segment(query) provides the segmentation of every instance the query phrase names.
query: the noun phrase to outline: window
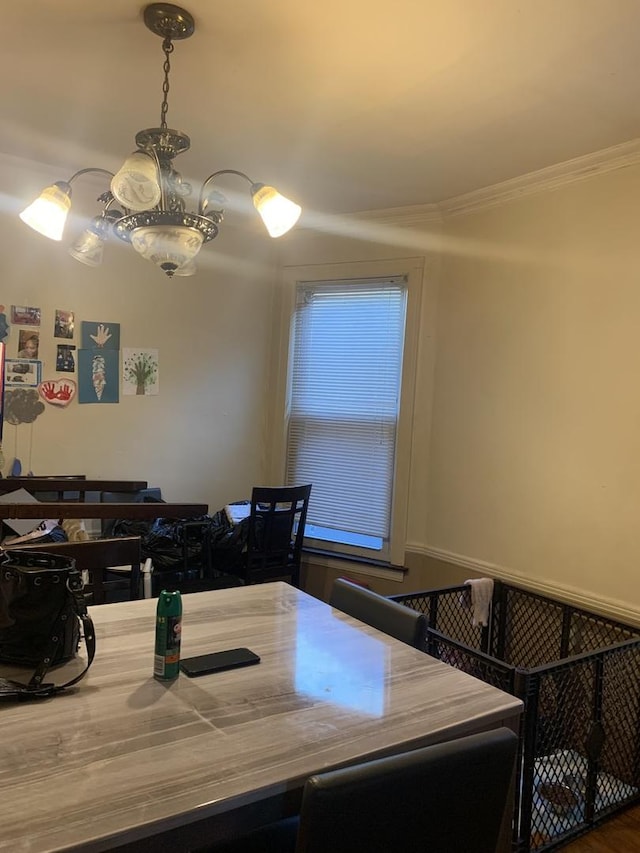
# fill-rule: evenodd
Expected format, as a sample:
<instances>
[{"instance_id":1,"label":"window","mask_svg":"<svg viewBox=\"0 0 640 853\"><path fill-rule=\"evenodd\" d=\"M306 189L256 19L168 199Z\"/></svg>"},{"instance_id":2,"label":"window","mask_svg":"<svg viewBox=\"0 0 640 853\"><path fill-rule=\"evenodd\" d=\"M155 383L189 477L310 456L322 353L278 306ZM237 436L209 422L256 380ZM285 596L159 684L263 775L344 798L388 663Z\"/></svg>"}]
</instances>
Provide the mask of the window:
<instances>
[{"instance_id":1,"label":"window","mask_svg":"<svg viewBox=\"0 0 640 853\"><path fill-rule=\"evenodd\" d=\"M313 483L305 536L316 544L349 553L363 553L383 559L388 556L389 546L407 295L406 278L396 278L300 283L297 288L289 378L286 477L289 484Z\"/></svg>"}]
</instances>

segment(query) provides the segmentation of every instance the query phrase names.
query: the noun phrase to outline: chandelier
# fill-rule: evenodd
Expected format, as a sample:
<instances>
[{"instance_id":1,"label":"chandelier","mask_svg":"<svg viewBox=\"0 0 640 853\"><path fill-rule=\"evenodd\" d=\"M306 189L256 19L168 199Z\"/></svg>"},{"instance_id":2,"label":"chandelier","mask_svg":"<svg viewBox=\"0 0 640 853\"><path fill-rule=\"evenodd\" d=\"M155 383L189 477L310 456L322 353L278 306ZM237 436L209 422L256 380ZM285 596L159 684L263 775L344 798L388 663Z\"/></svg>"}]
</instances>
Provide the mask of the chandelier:
<instances>
[{"instance_id":1,"label":"chandelier","mask_svg":"<svg viewBox=\"0 0 640 853\"><path fill-rule=\"evenodd\" d=\"M135 138L137 150L130 155L116 174L100 168L84 168L76 172L66 181L58 181L44 189L38 198L19 215L27 225L50 239L60 241L71 205L72 182L86 173L98 173L110 177L110 189L97 198L103 208L69 251L74 258L90 266L101 264L105 242L111 234L130 244L144 258L158 265L168 276L193 274L196 270L195 259L202 245L216 237L225 211L212 206L216 195L213 188L214 181L222 175L234 175L248 182L253 203L271 237L280 237L294 226L302 212L300 206L281 195L274 187L253 181L244 173L230 168L214 172L205 179L200 190L197 211L186 210L186 201L193 189L174 168L173 159L190 148L190 138L184 134L167 126L170 62L174 41L188 38L194 33L195 23L190 13L173 4L154 3L144 8L144 22L151 31L162 38L164 80L160 120L160 126L139 131Z\"/></svg>"}]
</instances>

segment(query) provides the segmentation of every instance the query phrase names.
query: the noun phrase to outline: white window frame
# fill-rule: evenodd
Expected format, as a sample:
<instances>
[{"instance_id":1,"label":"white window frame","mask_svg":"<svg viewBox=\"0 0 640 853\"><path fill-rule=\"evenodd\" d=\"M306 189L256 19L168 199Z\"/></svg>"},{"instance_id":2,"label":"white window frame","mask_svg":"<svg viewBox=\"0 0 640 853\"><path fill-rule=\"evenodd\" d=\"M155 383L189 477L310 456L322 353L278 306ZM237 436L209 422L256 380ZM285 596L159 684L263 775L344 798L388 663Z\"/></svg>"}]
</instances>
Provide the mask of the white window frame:
<instances>
[{"instance_id":1,"label":"white window frame","mask_svg":"<svg viewBox=\"0 0 640 853\"><path fill-rule=\"evenodd\" d=\"M334 554L362 556L396 566L403 566L407 531L411 461L411 444L423 280L424 258L410 258L394 260L354 263L283 267L276 308L275 349L272 394L274 404L270 411L270 455L269 476L273 482L284 482L287 439L287 386L293 346L293 326L298 285L308 282L395 277L405 277L407 285L407 301L399 415L397 424L395 465L392 487L392 499L390 537L387 549L381 552L322 542L307 542Z\"/></svg>"}]
</instances>

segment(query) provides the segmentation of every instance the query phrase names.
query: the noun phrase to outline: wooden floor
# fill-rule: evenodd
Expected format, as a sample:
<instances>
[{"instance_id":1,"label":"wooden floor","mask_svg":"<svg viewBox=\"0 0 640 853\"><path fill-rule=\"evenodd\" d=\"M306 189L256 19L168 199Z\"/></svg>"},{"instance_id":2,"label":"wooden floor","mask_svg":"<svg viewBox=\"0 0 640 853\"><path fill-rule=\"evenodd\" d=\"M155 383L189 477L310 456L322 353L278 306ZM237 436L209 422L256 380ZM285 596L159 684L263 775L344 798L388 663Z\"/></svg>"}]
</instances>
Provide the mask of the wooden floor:
<instances>
[{"instance_id":1,"label":"wooden floor","mask_svg":"<svg viewBox=\"0 0 640 853\"><path fill-rule=\"evenodd\" d=\"M563 853L640 853L640 806L636 806L611 819L585 835L562 847Z\"/></svg>"}]
</instances>

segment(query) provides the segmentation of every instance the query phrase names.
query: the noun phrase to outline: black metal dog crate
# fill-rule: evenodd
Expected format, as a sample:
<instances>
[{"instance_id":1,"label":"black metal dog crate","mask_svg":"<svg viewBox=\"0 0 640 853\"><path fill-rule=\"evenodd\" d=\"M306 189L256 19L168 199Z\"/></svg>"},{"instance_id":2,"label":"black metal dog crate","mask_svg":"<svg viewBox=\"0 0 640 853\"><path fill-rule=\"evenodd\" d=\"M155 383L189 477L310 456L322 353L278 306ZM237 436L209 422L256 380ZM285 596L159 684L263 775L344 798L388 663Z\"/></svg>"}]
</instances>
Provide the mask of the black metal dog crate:
<instances>
[{"instance_id":1,"label":"black metal dog crate","mask_svg":"<svg viewBox=\"0 0 640 853\"><path fill-rule=\"evenodd\" d=\"M518 587L495 581L489 627L473 627L469 603L470 589L467 585L431 590L391 597L403 604L428 616L427 651L437 658L524 700L524 711L521 722L512 849L521 853L551 850L593 827L620 809L640 799L640 630Z\"/></svg>"}]
</instances>

